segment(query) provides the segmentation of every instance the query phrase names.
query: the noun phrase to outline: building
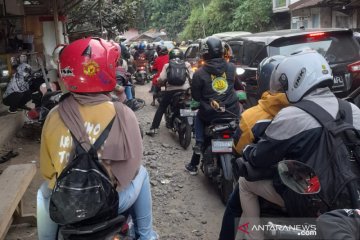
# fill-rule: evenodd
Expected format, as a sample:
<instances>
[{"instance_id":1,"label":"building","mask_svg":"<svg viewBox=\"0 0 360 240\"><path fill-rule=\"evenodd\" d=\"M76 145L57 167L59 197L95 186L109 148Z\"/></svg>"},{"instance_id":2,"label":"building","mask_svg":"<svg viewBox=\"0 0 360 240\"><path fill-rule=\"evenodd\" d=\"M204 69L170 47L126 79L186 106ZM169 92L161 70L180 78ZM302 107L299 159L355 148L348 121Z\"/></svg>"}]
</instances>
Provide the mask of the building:
<instances>
[{"instance_id":1,"label":"building","mask_svg":"<svg viewBox=\"0 0 360 240\"><path fill-rule=\"evenodd\" d=\"M310 28L349 28L356 29L360 28L360 0L273 0L273 10L274 14L280 14L286 12L290 12L290 20L291 28L296 29L301 27Z\"/></svg>"}]
</instances>

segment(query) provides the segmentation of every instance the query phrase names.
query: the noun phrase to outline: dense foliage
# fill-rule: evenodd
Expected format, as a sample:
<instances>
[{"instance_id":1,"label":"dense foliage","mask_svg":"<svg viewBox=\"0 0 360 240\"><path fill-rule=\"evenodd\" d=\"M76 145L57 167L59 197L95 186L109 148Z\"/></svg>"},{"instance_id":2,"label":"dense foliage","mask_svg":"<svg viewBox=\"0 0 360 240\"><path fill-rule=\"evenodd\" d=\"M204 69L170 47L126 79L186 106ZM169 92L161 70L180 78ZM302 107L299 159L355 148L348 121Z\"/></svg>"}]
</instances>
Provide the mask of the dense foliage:
<instances>
[{"instance_id":1,"label":"dense foliage","mask_svg":"<svg viewBox=\"0 0 360 240\"><path fill-rule=\"evenodd\" d=\"M109 34L111 36L117 35L137 23L137 18L141 0L113 0L109 1L103 0L99 1L95 0L83 0L80 4L73 8L68 15L69 19L68 29L70 32L95 31L100 33L102 30L106 30Z\"/></svg>"},{"instance_id":2,"label":"dense foliage","mask_svg":"<svg viewBox=\"0 0 360 240\"><path fill-rule=\"evenodd\" d=\"M90 29L100 29L102 25L111 35L117 34L131 27L136 27L143 31L153 28L165 31L171 39L193 39L202 38L219 32L230 31L252 31L250 32L262 31L268 28L271 22L272 10L272 0L170 0L101 0L102 8L101 15L99 11L99 6L94 6L98 0L85 0L70 12L69 31L80 31Z\"/></svg>"}]
</instances>

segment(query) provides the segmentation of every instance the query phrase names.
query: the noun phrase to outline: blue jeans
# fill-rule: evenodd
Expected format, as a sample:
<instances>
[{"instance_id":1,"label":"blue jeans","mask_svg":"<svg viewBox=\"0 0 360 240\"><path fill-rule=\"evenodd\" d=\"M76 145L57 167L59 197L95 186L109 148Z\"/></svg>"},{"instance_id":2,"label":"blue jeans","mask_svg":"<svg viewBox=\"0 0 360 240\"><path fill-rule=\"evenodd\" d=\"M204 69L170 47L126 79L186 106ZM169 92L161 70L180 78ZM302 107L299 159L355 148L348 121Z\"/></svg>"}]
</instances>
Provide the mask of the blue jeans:
<instances>
[{"instance_id":1,"label":"blue jeans","mask_svg":"<svg viewBox=\"0 0 360 240\"><path fill-rule=\"evenodd\" d=\"M152 203L149 179L149 176L147 171L142 165L138 174L134 180L123 190L119 194L119 213L122 213L129 209L134 222L136 236L139 236L139 240L157 240L157 235L152 226ZM49 215L49 204L51 193L51 191L48 187L48 183L44 182L38 191L37 196L37 220L38 240L52 240L56 239L58 229L58 225L52 221Z\"/></svg>"},{"instance_id":2,"label":"blue jeans","mask_svg":"<svg viewBox=\"0 0 360 240\"><path fill-rule=\"evenodd\" d=\"M242 212L239 190L239 185L237 184L234 189L234 190L230 196L226 206L222 222L221 230L219 236L219 240L231 240L235 239L236 227L237 227L236 220L236 219L240 219Z\"/></svg>"},{"instance_id":3,"label":"blue jeans","mask_svg":"<svg viewBox=\"0 0 360 240\"><path fill-rule=\"evenodd\" d=\"M133 98L131 90L133 88L130 86L125 86L125 92L127 99L128 100L132 100Z\"/></svg>"},{"instance_id":4,"label":"blue jeans","mask_svg":"<svg viewBox=\"0 0 360 240\"><path fill-rule=\"evenodd\" d=\"M199 142L204 143L204 123L201 119L199 115L199 113L198 112L195 118L195 122L194 126L195 130L195 138L196 142Z\"/></svg>"}]
</instances>

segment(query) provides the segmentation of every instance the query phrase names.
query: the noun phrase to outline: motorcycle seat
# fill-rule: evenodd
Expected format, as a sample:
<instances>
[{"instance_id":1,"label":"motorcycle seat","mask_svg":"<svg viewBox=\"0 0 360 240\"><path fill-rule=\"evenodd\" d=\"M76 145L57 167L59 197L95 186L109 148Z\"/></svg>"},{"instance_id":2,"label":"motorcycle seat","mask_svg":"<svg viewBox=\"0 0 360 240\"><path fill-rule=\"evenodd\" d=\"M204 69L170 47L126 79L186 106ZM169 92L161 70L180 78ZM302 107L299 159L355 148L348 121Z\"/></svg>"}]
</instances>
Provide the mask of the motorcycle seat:
<instances>
[{"instance_id":1,"label":"motorcycle seat","mask_svg":"<svg viewBox=\"0 0 360 240\"><path fill-rule=\"evenodd\" d=\"M230 123L232 121L236 121L236 119L232 118L217 118L213 120L212 119L211 124L219 124Z\"/></svg>"}]
</instances>

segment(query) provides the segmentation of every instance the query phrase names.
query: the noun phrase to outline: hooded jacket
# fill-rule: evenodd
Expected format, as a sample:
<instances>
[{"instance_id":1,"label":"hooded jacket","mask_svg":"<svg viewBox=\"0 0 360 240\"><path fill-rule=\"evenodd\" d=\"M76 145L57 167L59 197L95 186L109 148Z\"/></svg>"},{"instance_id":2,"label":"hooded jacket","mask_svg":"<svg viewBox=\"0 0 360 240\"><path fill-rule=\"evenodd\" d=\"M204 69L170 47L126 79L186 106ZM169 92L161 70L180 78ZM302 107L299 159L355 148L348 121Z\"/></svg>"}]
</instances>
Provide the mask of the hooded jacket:
<instances>
[{"instance_id":1,"label":"hooded jacket","mask_svg":"<svg viewBox=\"0 0 360 240\"><path fill-rule=\"evenodd\" d=\"M206 61L204 66L200 68L194 73L191 88L193 100L200 102L200 107L199 112L200 116L204 121L209 122L218 117L232 117L234 116L227 113L220 113L211 108L210 103L211 100L215 100L220 103L220 105L225 107L226 110L238 115L239 113L239 106L237 97L234 90L235 70L235 66L231 63L226 62L226 60L222 58L214 58Z\"/></svg>"},{"instance_id":2,"label":"hooded jacket","mask_svg":"<svg viewBox=\"0 0 360 240\"><path fill-rule=\"evenodd\" d=\"M238 130L236 132L234 138L234 149L237 154L241 154L245 146L251 143L256 143L263 134L267 127L278 112L283 108L289 105L289 103L284 93L271 94L267 91L262 94L262 96L257 105L253 107L248 109L241 114L241 118Z\"/></svg>"},{"instance_id":3,"label":"hooded jacket","mask_svg":"<svg viewBox=\"0 0 360 240\"><path fill-rule=\"evenodd\" d=\"M156 73L153 77L152 84L156 86L157 84L158 79L163 68L165 64L167 64L169 61L169 56L167 55L163 55L156 58L152 67L152 70L155 71L156 71Z\"/></svg>"}]
</instances>

